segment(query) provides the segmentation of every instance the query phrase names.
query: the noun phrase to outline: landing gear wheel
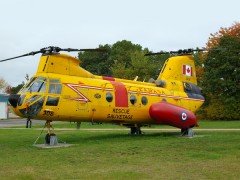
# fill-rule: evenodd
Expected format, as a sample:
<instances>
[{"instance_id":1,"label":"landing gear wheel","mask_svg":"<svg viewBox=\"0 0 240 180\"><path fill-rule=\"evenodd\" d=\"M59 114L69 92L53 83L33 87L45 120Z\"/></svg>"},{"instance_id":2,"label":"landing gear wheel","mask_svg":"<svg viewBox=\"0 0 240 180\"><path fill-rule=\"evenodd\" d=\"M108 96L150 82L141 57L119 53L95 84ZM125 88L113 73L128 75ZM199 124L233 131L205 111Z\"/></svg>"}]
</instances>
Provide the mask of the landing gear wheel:
<instances>
[{"instance_id":1,"label":"landing gear wheel","mask_svg":"<svg viewBox=\"0 0 240 180\"><path fill-rule=\"evenodd\" d=\"M48 134L50 133L46 134L45 139L45 144L48 145L57 145L58 144L57 139L57 138L56 134L52 133Z\"/></svg>"},{"instance_id":2,"label":"landing gear wheel","mask_svg":"<svg viewBox=\"0 0 240 180\"><path fill-rule=\"evenodd\" d=\"M140 128L141 127L131 127L131 129L130 134L133 135L135 134L140 135L142 134L142 132Z\"/></svg>"},{"instance_id":3,"label":"landing gear wheel","mask_svg":"<svg viewBox=\"0 0 240 180\"><path fill-rule=\"evenodd\" d=\"M46 134L45 139L45 144L50 144L50 134Z\"/></svg>"},{"instance_id":4,"label":"landing gear wheel","mask_svg":"<svg viewBox=\"0 0 240 180\"><path fill-rule=\"evenodd\" d=\"M130 134L133 135L136 133L136 127L131 127Z\"/></svg>"},{"instance_id":5,"label":"landing gear wheel","mask_svg":"<svg viewBox=\"0 0 240 180\"><path fill-rule=\"evenodd\" d=\"M52 132L50 132L54 129L53 128L50 121L46 121L45 127L46 125L48 129L48 132L45 137L45 144L47 145L54 146L52 145L57 145L58 143L57 137L56 134L55 134Z\"/></svg>"}]
</instances>

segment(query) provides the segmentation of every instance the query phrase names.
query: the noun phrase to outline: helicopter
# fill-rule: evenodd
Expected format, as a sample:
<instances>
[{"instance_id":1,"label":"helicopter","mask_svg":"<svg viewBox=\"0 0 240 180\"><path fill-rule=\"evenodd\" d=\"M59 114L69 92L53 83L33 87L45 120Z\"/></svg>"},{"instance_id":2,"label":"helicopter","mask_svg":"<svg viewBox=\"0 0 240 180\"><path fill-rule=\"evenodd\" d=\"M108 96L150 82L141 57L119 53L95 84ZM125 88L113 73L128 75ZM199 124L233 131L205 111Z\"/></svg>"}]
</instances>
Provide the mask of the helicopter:
<instances>
[{"instance_id":1,"label":"helicopter","mask_svg":"<svg viewBox=\"0 0 240 180\"><path fill-rule=\"evenodd\" d=\"M200 49L191 49L175 51L145 54L146 56L162 54L171 54L172 56L166 60L156 80L152 78L147 82L142 82L135 79L131 80L95 75L81 67L79 59L59 52L64 51L68 52L79 51L104 52L104 49L76 49L68 48L64 49L51 46L19 56L2 60L0 62L11 60L40 53L42 54L39 63L38 68L36 73L17 94L11 94L9 97L9 102L13 111L19 116L27 119L46 120L46 125L50 134L52 126L50 122L55 121L85 122L100 123L112 123L130 128L130 134L142 134L141 127L153 125L169 125L181 129L181 135L192 135L192 128L198 126L197 118L194 113L204 102L204 98L201 93L201 88L197 85L196 72L192 53L195 51L204 51Z\"/></svg>"}]
</instances>

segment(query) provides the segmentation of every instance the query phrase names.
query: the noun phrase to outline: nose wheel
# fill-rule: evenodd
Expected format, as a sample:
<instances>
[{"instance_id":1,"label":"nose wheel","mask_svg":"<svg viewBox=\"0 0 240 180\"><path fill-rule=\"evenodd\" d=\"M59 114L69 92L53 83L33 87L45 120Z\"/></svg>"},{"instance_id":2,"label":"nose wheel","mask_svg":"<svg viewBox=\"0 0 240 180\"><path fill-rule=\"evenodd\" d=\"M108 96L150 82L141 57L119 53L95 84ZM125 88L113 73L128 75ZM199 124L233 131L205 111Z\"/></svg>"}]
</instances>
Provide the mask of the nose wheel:
<instances>
[{"instance_id":1,"label":"nose wheel","mask_svg":"<svg viewBox=\"0 0 240 180\"><path fill-rule=\"evenodd\" d=\"M26 123L26 128L31 128L32 124L32 122L30 118L27 118Z\"/></svg>"},{"instance_id":2,"label":"nose wheel","mask_svg":"<svg viewBox=\"0 0 240 180\"><path fill-rule=\"evenodd\" d=\"M45 137L45 145L50 146L54 146L58 145L58 142L56 134L54 133L53 132L54 129L51 124L51 121L46 121L46 122L41 132L38 137L34 143L34 145L35 145L42 134L44 129L45 129L46 126L48 130L48 132Z\"/></svg>"}]
</instances>

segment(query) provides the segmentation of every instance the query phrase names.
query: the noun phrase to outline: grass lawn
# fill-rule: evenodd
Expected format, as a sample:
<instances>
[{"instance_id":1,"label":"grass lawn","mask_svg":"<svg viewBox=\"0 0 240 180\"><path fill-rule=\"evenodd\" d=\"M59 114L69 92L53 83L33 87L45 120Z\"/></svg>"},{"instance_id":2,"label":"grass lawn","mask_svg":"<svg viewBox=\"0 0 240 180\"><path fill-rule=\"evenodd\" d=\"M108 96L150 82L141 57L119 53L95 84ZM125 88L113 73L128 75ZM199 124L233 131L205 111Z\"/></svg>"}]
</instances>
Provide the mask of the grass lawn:
<instances>
[{"instance_id":1,"label":"grass lawn","mask_svg":"<svg viewBox=\"0 0 240 180\"><path fill-rule=\"evenodd\" d=\"M70 144L74 144L74 146L63 148L43 149L32 146L41 130L31 129L0 129L0 175L1 179L99 179L239 179L240 175L240 141L240 131L201 131L197 132L198 137L194 138L179 138L179 132L166 132L148 131L144 134L140 136L130 136L126 130L120 131L85 131L72 129L73 131L57 130L58 139L65 141ZM225 121L225 126L222 122L216 127L217 121L214 127L225 128L230 126L230 128L240 128L240 123L236 121L235 125ZM212 128L213 124L204 121L199 123L205 128ZM41 136L38 142L43 144L45 136Z\"/></svg>"},{"instance_id":2,"label":"grass lawn","mask_svg":"<svg viewBox=\"0 0 240 180\"><path fill-rule=\"evenodd\" d=\"M195 127L194 129L225 129L223 128L239 129L240 127L240 120L236 121L214 121L204 120L200 120L198 121L199 127ZM81 123L81 129L84 128L92 129L99 128L109 128L114 129L112 128L121 129L121 127L120 126L107 123L99 124L93 124L89 122L85 122ZM55 122L53 125L54 128L71 128L76 129L76 125L78 125L74 122ZM175 129L177 128L166 125L153 125L149 128L151 129L157 128L158 129ZM33 128L43 128L43 125L37 125L33 123ZM20 128L21 128L26 126L17 126ZM122 127L122 129L127 129L124 127ZM144 128L148 128L149 127L142 127Z\"/></svg>"}]
</instances>

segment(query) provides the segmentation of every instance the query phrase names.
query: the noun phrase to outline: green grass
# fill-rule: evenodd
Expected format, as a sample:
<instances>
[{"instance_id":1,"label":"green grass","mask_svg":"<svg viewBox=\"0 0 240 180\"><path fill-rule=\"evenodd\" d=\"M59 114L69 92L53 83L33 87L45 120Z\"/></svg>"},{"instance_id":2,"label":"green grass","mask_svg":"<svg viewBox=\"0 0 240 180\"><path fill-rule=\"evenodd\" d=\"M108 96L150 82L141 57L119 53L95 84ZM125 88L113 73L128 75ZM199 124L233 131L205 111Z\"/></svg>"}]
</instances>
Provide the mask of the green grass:
<instances>
[{"instance_id":1,"label":"green grass","mask_svg":"<svg viewBox=\"0 0 240 180\"><path fill-rule=\"evenodd\" d=\"M198 122L200 126L199 125L200 130L202 128L234 128L232 129L236 128L240 128L240 120L230 121L213 121L203 120L199 120Z\"/></svg>"},{"instance_id":2,"label":"green grass","mask_svg":"<svg viewBox=\"0 0 240 180\"><path fill-rule=\"evenodd\" d=\"M0 129L0 175L1 179L98 179L239 179L240 175L239 168L240 170L240 131L222 131L218 132L204 131L196 132L199 137L193 138L179 138L179 132L157 132L147 131L145 135L135 136L128 135L126 131L84 131L78 130L66 131L62 130L56 131L59 139L75 145L67 148L43 149L37 148L32 145L41 131L34 129ZM212 127L212 123L206 124L202 123L205 128ZM44 136L41 136L38 143L44 143ZM221 122L219 128L225 127ZM228 127L228 122L225 122ZM216 128L217 122L214 127Z\"/></svg>"},{"instance_id":3,"label":"green grass","mask_svg":"<svg viewBox=\"0 0 240 180\"><path fill-rule=\"evenodd\" d=\"M200 126L195 129L212 129L210 128L217 129L222 129L227 128L236 129L240 128L240 120L236 121L215 121L204 120L200 120L198 121L199 125ZM108 123L98 124L93 124L89 122L82 122L80 128L82 129L86 128L90 129L101 128L114 128L118 129L121 128L126 129L123 125L123 127L116 125ZM71 128L76 129L76 123L74 122L55 122L55 124L53 124L54 128ZM150 128L155 129L153 128L162 129L167 129L171 128L175 129L177 128L166 125L152 125ZM34 122L32 128L41 128L44 126L42 125L35 125ZM24 126L18 126L15 128L22 128L26 126ZM144 128L148 128L149 127L142 127Z\"/></svg>"}]
</instances>

